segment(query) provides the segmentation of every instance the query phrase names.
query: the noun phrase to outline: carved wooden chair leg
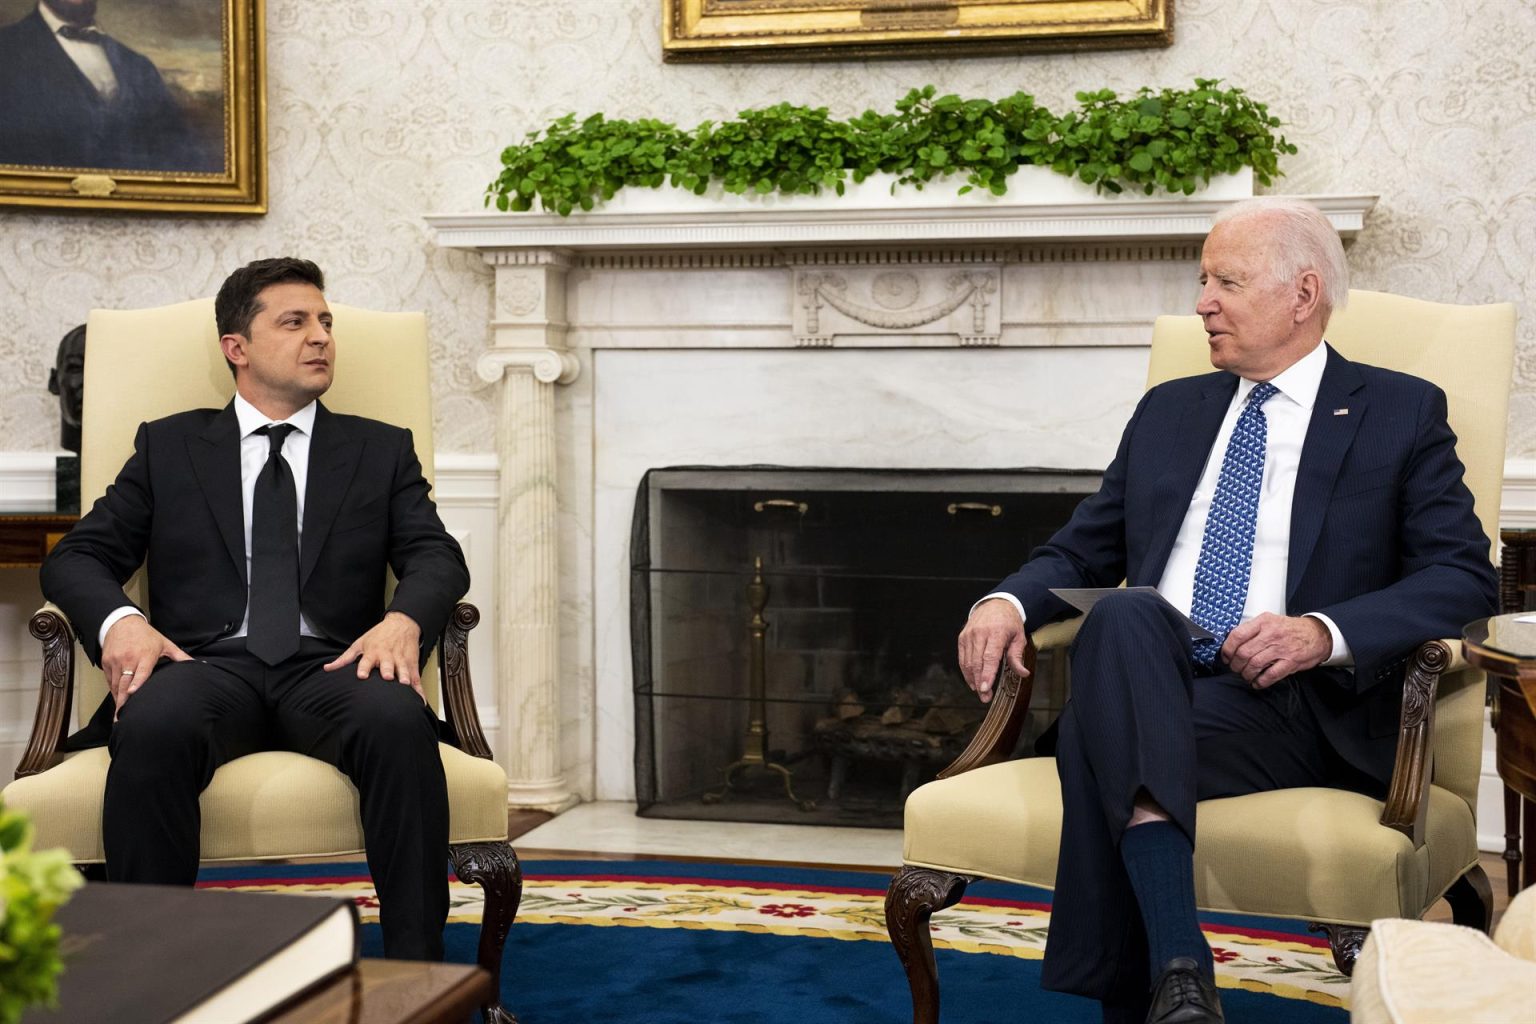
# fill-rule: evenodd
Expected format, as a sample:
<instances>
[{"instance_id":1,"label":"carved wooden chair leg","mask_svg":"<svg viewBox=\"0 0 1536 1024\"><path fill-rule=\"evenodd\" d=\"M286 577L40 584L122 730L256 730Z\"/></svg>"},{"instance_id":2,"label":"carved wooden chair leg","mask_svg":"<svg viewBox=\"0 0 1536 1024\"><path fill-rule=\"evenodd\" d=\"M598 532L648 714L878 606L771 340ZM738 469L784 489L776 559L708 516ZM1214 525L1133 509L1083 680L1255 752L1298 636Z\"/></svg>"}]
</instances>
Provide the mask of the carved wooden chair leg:
<instances>
[{"instance_id":1,"label":"carved wooden chair leg","mask_svg":"<svg viewBox=\"0 0 1536 1024\"><path fill-rule=\"evenodd\" d=\"M939 1024L939 988L929 924L932 913L957 903L971 878L940 871L907 865L893 879L886 894L885 911L888 934L906 973L912 995L914 1024Z\"/></svg>"},{"instance_id":2,"label":"carved wooden chair leg","mask_svg":"<svg viewBox=\"0 0 1536 1024\"><path fill-rule=\"evenodd\" d=\"M1490 930L1493 913L1493 899L1490 880L1480 865L1474 867L1455 882L1446 893L1446 898L1451 907L1455 923L1474 928L1486 933Z\"/></svg>"},{"instance_id":3,"label":"carved wooden chair leg","mask_svg":"<svg viewBox=\"0 0 1536 1024\"><path fill-rule=\"evenodd\" d=\"M493 987L492 1000L482 1006L484 1024L518 1024L514 1015L501 1004L501 968L505 942L520 903L523 880L520 864L511 845L505 842L488 842L450 846L450 856L456 875L460 880L480 885L484 893L484 906L478 950L478 964L491 975Z\"/></svg>"},{"instance_id":4,"label":"carved wooden chair leg","mask_svg":"<svg viewBox=\"0 0 1536 1024\"><path fill-rule=\"evenodd\" d=\"M1369 929L1354 926L1331 924L1310 923L1308 927L1309 932L1326 934L1332 951L1335 963L1340 972L1351 977L1362 946L1369 933Z\"/></svg>"}]
</instances>

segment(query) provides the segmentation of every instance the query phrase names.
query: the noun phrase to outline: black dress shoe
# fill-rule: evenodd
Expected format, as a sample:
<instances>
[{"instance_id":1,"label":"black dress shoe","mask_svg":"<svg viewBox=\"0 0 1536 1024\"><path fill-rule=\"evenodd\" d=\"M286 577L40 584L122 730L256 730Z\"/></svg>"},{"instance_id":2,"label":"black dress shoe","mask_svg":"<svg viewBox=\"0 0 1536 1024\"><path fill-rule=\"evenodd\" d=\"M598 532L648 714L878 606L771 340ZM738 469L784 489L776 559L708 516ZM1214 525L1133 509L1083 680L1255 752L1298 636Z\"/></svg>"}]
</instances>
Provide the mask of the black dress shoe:
<instances>
[{"instance_id":1,"label":"black dress shoe","mask_svg":"<svg viewBox=\"0 0 1536 1024\"><path fill-rule=\"evenodd\" d=\"M1193 958L1181 957L1170 960L1153 986L1151 1006L1145 1024L1224 1024L1224 1017L1215 986L1200 973L1197 962Z\"/></svg>"}]
</instances>

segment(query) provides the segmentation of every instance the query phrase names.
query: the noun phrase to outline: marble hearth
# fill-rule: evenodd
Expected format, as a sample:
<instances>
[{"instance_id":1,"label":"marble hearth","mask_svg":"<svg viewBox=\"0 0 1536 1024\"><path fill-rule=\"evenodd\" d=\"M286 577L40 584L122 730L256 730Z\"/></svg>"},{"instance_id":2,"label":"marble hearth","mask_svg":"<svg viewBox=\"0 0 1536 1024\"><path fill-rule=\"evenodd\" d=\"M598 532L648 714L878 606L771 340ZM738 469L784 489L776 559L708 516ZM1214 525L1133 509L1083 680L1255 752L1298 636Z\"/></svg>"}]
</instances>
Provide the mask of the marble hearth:
<instances>
[{"instance_id":1,"label":"marble hearth","mask_svg":"<svg viewBox=\"0 0 1536 1024\"><path fill-rule=\"evenodd\" d=\"M1197 248L1223 198L955 204L929 192L908 208L775 206L728 213L686 205L558 217L533 214L443 215L428 218L441 246L478 251L495 286L481 376L500 387L498 621L482 631L497 635L501 722L499 759L508 769L514 806L561 808L576 799L633 801L635 769L630 637L630 527L637 489L646 470L658 466L787 466L907 470L1007 468L1102 469L1142 387L1151 321L1161 313L1190 311L1195 296ZM1348 239L1361 228L1375 196L1313 196Z\"/></svg>"}]
</instances>

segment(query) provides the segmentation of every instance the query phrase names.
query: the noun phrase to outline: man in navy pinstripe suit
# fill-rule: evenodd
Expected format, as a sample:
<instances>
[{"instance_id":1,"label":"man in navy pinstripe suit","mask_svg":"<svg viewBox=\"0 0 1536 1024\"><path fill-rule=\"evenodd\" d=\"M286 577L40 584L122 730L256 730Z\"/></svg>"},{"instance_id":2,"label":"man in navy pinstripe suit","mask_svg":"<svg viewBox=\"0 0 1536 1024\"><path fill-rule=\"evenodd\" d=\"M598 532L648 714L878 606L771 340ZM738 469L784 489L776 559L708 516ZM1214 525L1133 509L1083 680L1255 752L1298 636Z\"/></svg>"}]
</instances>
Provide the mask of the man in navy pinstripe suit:
<instances>
[{"instance_id":1,"label":"man in navy pinstripe suit","mask_svg":"<svg viewBox=\"0 0 1536 1024\"><path fill-rule=\"evenodd\" d=\"M1268 197L1235 205L1218 218L1202 250L1199 303L1216 372L1155 386L1138 405L1097 494L1083 501L1068 524L973 609L959 642L960 668L984 701L1004 660L1020 673L1025 630L1073 614L1052 587L1150 586L1199 622L1212 594L1233 598L1231 624L1212 626L1221 644L1204 658L1163 602L1128 593L1101 602L1086 618L1072 652L1073 693L1059 721L1058 760L1065 810L1056 894L1043 974L1044 987L1099 998L1107 1021L1171 1023L1222 1021L1210 954L1195 917L1192 858L1196 801L1289 787L1326 785L1382 795L1391 776L1405 659L1425 640L1456 634L1465 622L1495 612L1496 581L1439 389L1419 378L1347 361L1322 340L1330 313L1348 298L1347 272L1339 236L1318 209L1300 200ZM1231 479L1252 473L1253 493L1234 506ZM1255 445L1250 398L1261 410Z\"/></svg>"}]
</instances>

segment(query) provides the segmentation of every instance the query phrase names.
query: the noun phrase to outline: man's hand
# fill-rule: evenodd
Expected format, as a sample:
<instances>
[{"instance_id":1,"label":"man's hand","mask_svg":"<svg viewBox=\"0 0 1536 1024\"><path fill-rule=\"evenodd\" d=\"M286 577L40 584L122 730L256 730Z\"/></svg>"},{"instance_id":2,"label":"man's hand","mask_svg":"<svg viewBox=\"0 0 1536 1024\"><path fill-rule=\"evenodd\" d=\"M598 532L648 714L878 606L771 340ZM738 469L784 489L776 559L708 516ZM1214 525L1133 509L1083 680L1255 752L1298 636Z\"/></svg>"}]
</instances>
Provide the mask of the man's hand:
<instances>
[{"instance_id":1,"label":"man's hand","mask_svg":"<svg viewBox=\"0 0 1536 1024\"><path fill-rule=\"evenodd\" d=\"M103 644L101 662L115 704L114 719L130 696L147 682L161 657L176 661L188 661L192 658L155 629L141 614L131 614L123 617L108 630Z\"/></svg>"},{"instance_id":2,"label":"man's hand","mask_svg":"<svg viewBox=\"0 0 1536 1024\"><path fill-rule=\"evenodd\" d=\"M365 679L376 666L384 678L410 686L425 700L420 683L418 664L420 649L420 627L413 619L401 612L393 611L387 613L382 621L358 639L333 661L323 666L325 672L334 671L357 661L357 678Z\"/></svg>"},{"instance_id":3,"label":"man's hand","mask_svg":"<svg viewBox=\"0 0 1536 1024\"><path fill-rule=\"evenodd\" d=\"M1234 673L1239 674L1257 690L1262 690L1291 675L1316 667L1332 655L1332 638L1328 627L1316 617L1288 617L1265 612L1239 625L1228 635L1220 653Z\"/></svg>"},{"instance_id":4,"label":"man's hand","mask_svg":"<svg viewBox=\"0 0 1536 1024\"><path fill-rule=\"evenodd\" d=\"M1024 624L1018 612L1009 601L1000 599L985 600L973 610L958 639L958 659L960 668L967 683L985 704L990 701L995 681L1004 658L1012 670L1023 678L1030 675L1022 661L1025 644Z\"/></svg>"}]
</instances>

